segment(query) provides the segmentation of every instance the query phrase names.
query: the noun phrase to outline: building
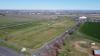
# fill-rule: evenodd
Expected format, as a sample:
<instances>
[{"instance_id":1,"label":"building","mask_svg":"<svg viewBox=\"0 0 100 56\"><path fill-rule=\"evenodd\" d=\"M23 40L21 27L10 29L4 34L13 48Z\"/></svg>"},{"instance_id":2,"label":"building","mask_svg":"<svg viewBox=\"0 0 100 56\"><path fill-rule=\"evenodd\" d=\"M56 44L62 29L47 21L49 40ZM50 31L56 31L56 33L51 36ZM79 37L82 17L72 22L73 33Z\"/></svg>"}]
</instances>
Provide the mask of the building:
<instances>
[{"instance_id":1,"label":"building","mask_svg":"<svg viewBox=\"0 0 100 56\"><path fill-rule=\"evenodd\" d=\"M94 50L94 56L100 56L100 50Z\"/></svg>"},{"instance_id":2,"label":"building","mask_svg":"<svg viewBox=\"0 0 100 56\"><path fill-rule=\"evenodd\" d=\"M81 20L86 19L88 18L86 16L82 16L78 18Z\"/></svg>"},{"instance_id":3,"label":"building","mask_svg":"<svg viewBox=\"0 0 100 56\"><path fill-rule=\"evenodd\" d=\"M86 22L87 21L87 17L85 16L81 16L80 18L79 16L79 21L82 22Z\"/></svg>"}]
</instances>

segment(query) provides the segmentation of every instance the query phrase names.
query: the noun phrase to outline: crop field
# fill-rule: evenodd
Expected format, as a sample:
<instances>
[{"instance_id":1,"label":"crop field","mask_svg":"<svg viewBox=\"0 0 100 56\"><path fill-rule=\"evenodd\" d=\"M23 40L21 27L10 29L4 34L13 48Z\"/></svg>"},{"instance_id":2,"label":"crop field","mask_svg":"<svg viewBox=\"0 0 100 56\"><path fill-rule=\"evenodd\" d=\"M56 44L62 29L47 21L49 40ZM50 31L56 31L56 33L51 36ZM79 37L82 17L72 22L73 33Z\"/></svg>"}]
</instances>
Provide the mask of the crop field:
<instances>
[{"instance_id":1,"label":"crop field","mask_svg":"<svg viewBox=\"0 0 100 56\"><path fill-rule=\"evenodd\" d=\"M10 48L14 49L18 51L20 51L21 48L25 47L27 49L27 53L29 53L33 52L39 48L46 43L53 39L57 36L62 33L67 29L68 29L76 24L75 23L75 22L70 19L69 17L63 16L57 16L53 18L53 16L48 18L52 18L47 20L46 18L46 17L35 16L36 19L36 17L39 18L43 18L41 19L45 18L46 20L38 20L34 19L34 18L32 15L33 19L31 17L31 21L29 17L29 20L27 19L28 17L24 17L28 20L23 20L25 19L21 17L21 21L22 20L21 22L19 17L18 16L17 20L13 18L15 16L11 17L6 16L2 17L1 15L0 19L0 23L1 21L0 26L0 45L6 46ZM55 18L57 19L54 19Z\"/></svg>"},{"instance_id":2,"label":"crop field","mask_svg":"<svg viewBox=\"0 0 100 56\"><path fill-rule=\"evenodd\" d=\"M80 32L92 37L96 39L100 40L100 23L92 22L88 22L84 24L80 27Z\"/></svg>"}]
</instances>

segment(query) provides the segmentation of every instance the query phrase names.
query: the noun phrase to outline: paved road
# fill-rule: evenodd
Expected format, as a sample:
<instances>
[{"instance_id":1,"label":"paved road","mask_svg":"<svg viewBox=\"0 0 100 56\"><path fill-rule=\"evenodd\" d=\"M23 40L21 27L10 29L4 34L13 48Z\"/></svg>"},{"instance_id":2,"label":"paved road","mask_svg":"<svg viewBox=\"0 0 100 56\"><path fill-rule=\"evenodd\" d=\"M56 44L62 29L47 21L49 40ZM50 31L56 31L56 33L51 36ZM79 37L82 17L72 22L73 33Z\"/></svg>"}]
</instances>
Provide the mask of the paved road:
<instances>
[{"instance_id":1,"label":"paved road","mask_svg":"<svg viewBox=\"0 0 100 56\"><path fill-rule=\"evenodd\" d=\"M0 46L0 56L24 56L20 54L19 54L13 50L10 49L5 47Z\"/></svg>"}]
</instances>

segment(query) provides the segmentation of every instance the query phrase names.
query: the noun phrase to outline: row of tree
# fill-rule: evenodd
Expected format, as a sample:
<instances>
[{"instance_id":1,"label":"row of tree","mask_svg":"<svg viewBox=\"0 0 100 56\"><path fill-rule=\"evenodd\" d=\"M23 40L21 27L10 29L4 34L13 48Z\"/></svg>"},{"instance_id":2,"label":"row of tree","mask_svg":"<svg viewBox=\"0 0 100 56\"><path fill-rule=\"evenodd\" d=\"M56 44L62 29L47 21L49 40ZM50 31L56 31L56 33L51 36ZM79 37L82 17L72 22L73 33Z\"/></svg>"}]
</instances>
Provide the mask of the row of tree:
<instances>
[{"instance_id":1,"label":"row of tree","mask_svg":"<svg viewBox=\"0 0 100 56\"><path fill-rule=\"evenodd\" d=\"M0 14L1 16L5 16L5 14L1 13Z\"/></svg>"}]
</instances>

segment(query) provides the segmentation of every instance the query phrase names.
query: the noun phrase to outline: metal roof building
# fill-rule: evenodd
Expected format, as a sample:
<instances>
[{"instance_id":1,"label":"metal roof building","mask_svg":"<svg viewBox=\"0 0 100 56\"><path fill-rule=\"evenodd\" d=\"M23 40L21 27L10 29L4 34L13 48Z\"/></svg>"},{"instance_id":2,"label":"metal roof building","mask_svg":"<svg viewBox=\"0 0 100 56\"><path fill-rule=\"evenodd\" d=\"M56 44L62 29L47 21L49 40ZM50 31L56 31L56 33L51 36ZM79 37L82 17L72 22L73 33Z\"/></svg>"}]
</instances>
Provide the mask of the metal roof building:
<instances>
[{"instance_id":1,"label":"metal roof building","mask_svg":"<svg viewBox=\"0 0 100 56\"><path fill-rule=\"evenodd\" d=\"M100 50L94 50L94 56L100 56Z\"/></svg>"}]
</instances>

